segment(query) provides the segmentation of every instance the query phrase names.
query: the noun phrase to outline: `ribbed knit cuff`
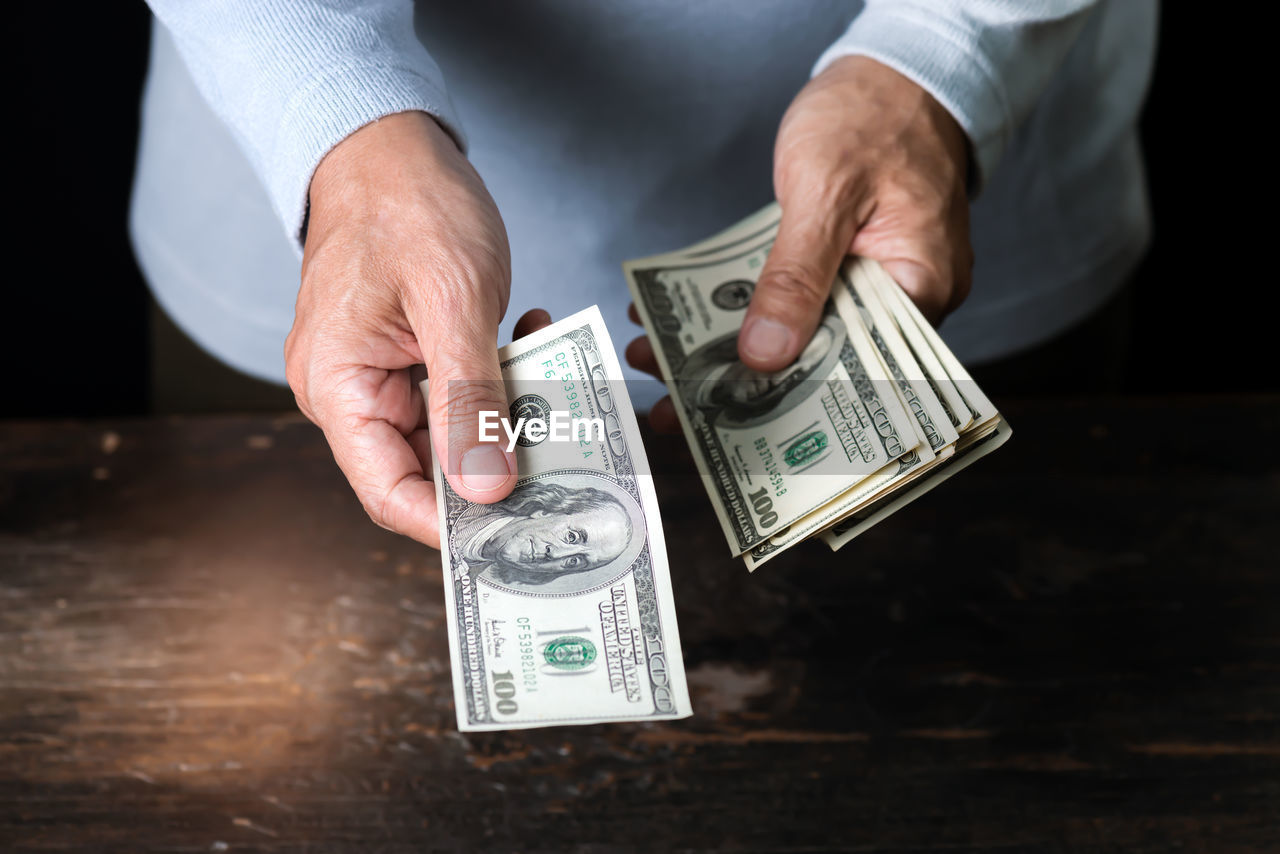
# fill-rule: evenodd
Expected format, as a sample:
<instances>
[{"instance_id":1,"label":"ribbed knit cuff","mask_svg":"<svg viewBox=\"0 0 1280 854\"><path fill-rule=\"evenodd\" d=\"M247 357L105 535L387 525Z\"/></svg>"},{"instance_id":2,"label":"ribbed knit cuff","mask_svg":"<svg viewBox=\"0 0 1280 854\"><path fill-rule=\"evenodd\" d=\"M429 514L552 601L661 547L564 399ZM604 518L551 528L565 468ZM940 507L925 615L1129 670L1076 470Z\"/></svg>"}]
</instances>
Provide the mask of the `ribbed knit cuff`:
<instances>
[{"instance_id":1,"label":"ribbed knit cuff","mask_svg":"<svg viewBox=\"0 0 1280 854\"><path fill-rule=\"evenodd\" d=\"M291 98L282 117L266 167L268 192L291 240L298 245L306 212L310 182L319 163L330 150L352 133L375 120L395 113L418 110L431 114L465 151L466 141L447 93L411 68L372 65L343 69L315 77Z\"/></svg>"},{"instance_id":2,"label":"ribbed knit cuff","mask_svg":"<svg viewBox=\"0 0 1280 854\"><path fill-rule=\"evenodd\" d=\"M814 77L839 58L854 55L867 56L908 77L932 95L956 120L970 139L972 158L969 181L970 196L976 196L998 162L1008 142L1014 122L1007 96L982 47L979 34L964 28L960 23L940 17L935 11L906 1L892 4L869 4L856 18L846 33L823 53L811 71Z\"/></svg>"}]
</instances>

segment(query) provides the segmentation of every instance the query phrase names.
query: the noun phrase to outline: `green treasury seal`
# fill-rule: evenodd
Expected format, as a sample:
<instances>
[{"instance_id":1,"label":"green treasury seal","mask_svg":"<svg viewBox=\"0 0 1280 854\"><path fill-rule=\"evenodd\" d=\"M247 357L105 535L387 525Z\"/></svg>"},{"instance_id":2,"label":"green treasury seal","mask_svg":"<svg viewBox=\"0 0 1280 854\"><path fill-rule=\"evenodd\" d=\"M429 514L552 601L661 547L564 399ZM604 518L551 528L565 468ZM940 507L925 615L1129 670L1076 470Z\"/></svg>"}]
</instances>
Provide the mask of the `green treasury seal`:
<instances>
[{"instance_id":1,"label":"green treasury seal","mask_svg":"<svg viewBox=\"0 0 1280 854\"><path fill-rule=\"evenodd\" d=\"M597 658L597 649L590 640L577 636L562 636L547 643L543 648L542 653L547 664L562 670L580 670L590 665Z\"/></svg>"},{"instance_id":2,"label":"green treasury seal","mask_svg":"<svg viewBox=\"0 0 1280 854\"><path fill-rule=\"evenodd\" d=\"M790 468L798 467L822 452L829 445L827 436L824 431L817 430L809 433L798 439L789 446L785 452L784 459Z\"/></svg>"}]
</instances>

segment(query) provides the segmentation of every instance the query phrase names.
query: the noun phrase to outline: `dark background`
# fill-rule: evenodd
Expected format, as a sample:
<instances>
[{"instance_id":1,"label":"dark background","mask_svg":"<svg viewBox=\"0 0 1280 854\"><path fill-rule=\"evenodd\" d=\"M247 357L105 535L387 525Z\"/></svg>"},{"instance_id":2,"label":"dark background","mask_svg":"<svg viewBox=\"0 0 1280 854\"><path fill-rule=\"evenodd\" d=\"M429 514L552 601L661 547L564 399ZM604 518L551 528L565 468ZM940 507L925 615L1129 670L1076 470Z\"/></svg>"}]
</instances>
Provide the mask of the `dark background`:
<instances>
[{"instance_id":1,"label":"dark background","mask_svg":"<svg viewBox=\"0 0 1280 854\"><path fill-rule=\"evenodd\" d=\"M0 415L33 417L144 414L150 412L151 319L148 294L128 244L126 226L139 102L148 49L149 11L140 4L88 4L71 13L56 4L18 4L19 68L15 77L18 157L11 160L11 219L16 223L3 324L3 363L10 369ZM1261 87L1268 78L1240 70L1241 57L1258 56L1241 41L1253 38L1236 15L1209 15L1202 4L1164 4L1155 79L1142 121L1156 227L1152 250L1138 273L1126 391L1133 394L1276 390L1266 294L1274 288L1273 276L1262 279L1260 258L1272 248L1271 213L1261 206L1269 159L1261 150L1266 138L1246 105L1249 85Z\"/></svg>"}]
</instances>

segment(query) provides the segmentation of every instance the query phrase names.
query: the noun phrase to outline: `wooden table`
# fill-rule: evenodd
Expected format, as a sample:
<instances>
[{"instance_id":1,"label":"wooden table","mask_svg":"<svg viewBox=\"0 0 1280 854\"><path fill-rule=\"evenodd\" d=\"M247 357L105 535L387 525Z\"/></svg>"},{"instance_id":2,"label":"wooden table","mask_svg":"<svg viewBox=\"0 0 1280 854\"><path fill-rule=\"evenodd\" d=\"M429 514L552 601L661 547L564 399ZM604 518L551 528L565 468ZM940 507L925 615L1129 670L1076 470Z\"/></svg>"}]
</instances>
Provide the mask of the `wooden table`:
<instances>
[{"instance_id":1,"label":"wooden table","mask_svg":"<svg viewBox=\"0 0 1280 854\"><path fill-rule=\"evenodd\" d=\"M1280 398L1018 403L1005 407L1016 429L1012 443L835 555L809 543L751 576L727 553L701 486L669 461L659 483L695 716L687 721L461 735L455 728L438 554L372 526L341 479L317 430L296 417L0 424L0 850L181 851L411 851L457 848L502 851L841 850L1262 851L1280 841L1280 567L1278 563ZM650 440L651 457L679 458L679 440Z\"/></svg>"}]
</instances>

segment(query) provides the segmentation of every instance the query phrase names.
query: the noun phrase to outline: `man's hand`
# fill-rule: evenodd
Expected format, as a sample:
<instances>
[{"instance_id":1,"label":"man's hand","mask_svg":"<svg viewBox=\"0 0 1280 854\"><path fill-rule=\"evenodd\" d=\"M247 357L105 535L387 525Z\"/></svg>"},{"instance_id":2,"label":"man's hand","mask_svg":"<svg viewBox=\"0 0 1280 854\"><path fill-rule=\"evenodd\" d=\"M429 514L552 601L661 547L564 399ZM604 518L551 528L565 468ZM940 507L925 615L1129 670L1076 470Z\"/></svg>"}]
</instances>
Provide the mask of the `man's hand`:
<instances>
[{"instance_id":1,"label":"man's hand","mask_svg":"<svg viewBox=\"0 0 1280 854\"><path fill-rule=\"evenodd\" d=\"M739 340L739 356L749 367L767 372L789 366L813 335L839 265L847 253L877 259L934 322L959 305L969 291L972 261L966 192L967 140L952 115L918 85L874 60L853 55L836 61L801 90L782 119L775 150L774 179L776 195L783 212L778 235L759 280Z\"/></svg>"},{"instance_id":2,"label":"man's hand","mask_svg":"<svg viewBox=\"0 0 1280 854\"><path fill-rule=\"evenodd\" d=\"M774 184L782 215L778 236L759 279L739 339L739 357L749 368L772 372L790 365L813 336L839 265L848 253L877 259L934 323L959 305L969 291L972 264L966 191L967 143L963 130L943 107L917 84L872 59L856 56L838 59L799 92L782 120L775 147ZM637 338L627 349L628 362L657 376L657 365L649 341ZM650 422L661 431L679 429L670 401L664 398L650 412Z\"/></svg>"},{"instance_id":3,"label":"man's hand","mask_svg":"<svg viewBox=\"0 0 1280 854\"><path fill-rule=\"evenodd\" d=\"M374 522L438 548L439 536L435 492L429 476L433 452L442 458L451 486L466 499L488 503L507 496L516 482L516 459L496 444L478 444L477 412L507 409L496 354L497 327L506 309L510 283L509 249L504 224L482 181L448 135L427 114L414 112L394 115L362 128L334 148L319 165L311 184L309 221L295 321L285 346L287 377L303 413L323 429L336 460ZM430 380L429 420L410 367L425 363Z\"/></svg>"}]
</instances>

